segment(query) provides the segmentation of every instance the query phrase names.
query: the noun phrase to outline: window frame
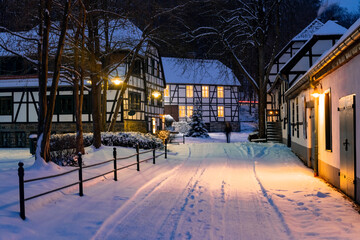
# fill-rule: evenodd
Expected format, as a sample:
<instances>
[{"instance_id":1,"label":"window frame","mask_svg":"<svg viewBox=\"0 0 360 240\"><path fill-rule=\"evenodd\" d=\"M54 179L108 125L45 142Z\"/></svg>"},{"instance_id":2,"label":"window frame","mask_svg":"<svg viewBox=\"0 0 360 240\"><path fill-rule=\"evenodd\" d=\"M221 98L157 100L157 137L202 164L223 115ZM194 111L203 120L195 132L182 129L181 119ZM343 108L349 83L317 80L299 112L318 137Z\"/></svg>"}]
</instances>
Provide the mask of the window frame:
<instances>
[{"instance_id":1,"label":"window frame","mask_svg":"<svg viewBox=\"0 0 360 240\"><path fill-rule=\"evenodd\" d=\"M224 98L224 87L222 86L217 86L217 97L220 98Z\"/></svg>"},{"instance_id":2,"label":"window frame","mask_svg":"<svg viewBox=\"0 0 360 240\"><path fill-rule=\"evenodd\" d=\"M193 94L194 90L192 89L194 89L193 85L186 85L186 97L189 98L193 98Z\"/></svg>"},{"instance_id":3,"label":"window frame","mask_svg":"<svg viewBox=\"0 0 360 240\"><path fill-rule=\"evenodd\" d=\"M180 105L179 108L179 117L183 118L186 117L186 106L184 105Z\"/></svg>"},{"instance_id":4,"label":"window frame","mask_svg":"<svg viewBox=\"0 0 360 240\"><path fill-rule=\"evenodd\" d=\"M325 150L331 152L332 150L332 121L331 117L332 115L331 106L332 108L331 99L331 93L330 89L324 92L324 115L325 139Z\"/></svg>"},{"instance_id":5,"label":"window frame","mask_svg":"<svg viewBox=\"0 0 360 240\"><path fill-rule=\"evenodd\" d=\"M141 111L141 93L130 91L128 93L128 110L131 111L131 110L136 111Z\"/></svg>"},{"instance_id":6,"label":"window frame","mask_svg":"<svg viewBox=\"0 0 360 240\"><path fill-rule=\"evenodd\" d=\"M205 85L206 86L202 86L202 98L209 98L209 86Z\"/></svg>"},{"instance_id":7,"label":"window frame","mask_svg":"<svg viewBox=\"0 0 360 240\"><path fill-rule=\"evenodd\" d=\"M224 106L219 106L217 107L218 115L217 113L218 117L225 117L224 110Z\"/></svg>"},{"instance_id":8,"label":"window frame","mask_svg":"<svg viewBox=\"0 0 360 240\"><path fill-rule=\"evenodd\" d=\"M188 117L192 117L193 113L193 108L194 110L193 106L187 106L186 109L186 116Z\"/></svg>"},{"instance_id":9,"label":"window frame","mask_svg":"<svg viewBox=\"0 0 360 240\"><path fill-rule=\"evenodd\" d=\"M9 116L13 115L14 109L13 105L14 105L13 97L11 96L0 96L0 116ZM1 102L4 102L2 105Z\"/></svg>"}]
</instances>

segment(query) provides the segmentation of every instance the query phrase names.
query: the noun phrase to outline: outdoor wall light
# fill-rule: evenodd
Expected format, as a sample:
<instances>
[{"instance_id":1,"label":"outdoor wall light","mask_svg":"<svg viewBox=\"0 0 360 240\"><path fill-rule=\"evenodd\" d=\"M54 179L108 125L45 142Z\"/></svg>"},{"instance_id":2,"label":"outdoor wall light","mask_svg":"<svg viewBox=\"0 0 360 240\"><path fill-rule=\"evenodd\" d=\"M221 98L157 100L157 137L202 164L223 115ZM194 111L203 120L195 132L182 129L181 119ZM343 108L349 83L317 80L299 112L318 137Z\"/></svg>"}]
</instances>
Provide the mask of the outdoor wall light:
<instances>
[{"instance_id":1,"label":"outdoor wall light","mask_svg":"<svg viewBox=\"0 0 360 240\"><path fill-rule=\"evenodd\" d=\"M311 95L316 98L318 98L321 94L320 89L319 91L318 87L315 87L314 91ZM322 90L322 86L320 83L320 87Z\"/></svg>"},{"instance_id":2,"label":"outdoor wall light","mask_svg":"<svg viewBox=\"0 0 360 240\"><path fill-rule=\"evenodd\" d=\"M162 94L158 91L154 91L152 94L153 97L156 98L160 97L161 95Z\"/></svg>"},{"instance_id":3,"label":"outdoor wall light","mask_svg":"<svg viewBox=\"0 0 360 240\"><path fill-rule=\"evenodd\" d=\"M123 83L123 80L117 75L110 81L116 85L119 85Z\"/></svg>"}]
</instances>

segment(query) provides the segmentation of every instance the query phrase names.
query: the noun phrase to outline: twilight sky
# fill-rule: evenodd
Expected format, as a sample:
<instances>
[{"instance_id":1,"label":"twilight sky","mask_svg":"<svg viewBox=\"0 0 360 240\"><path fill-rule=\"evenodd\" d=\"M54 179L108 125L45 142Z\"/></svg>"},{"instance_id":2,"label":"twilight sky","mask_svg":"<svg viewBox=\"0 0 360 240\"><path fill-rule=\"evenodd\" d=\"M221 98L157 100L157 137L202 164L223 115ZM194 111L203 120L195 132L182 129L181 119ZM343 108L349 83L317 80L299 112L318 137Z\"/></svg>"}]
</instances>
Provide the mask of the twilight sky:
<instances>
[{"instance_id":1,"label":"twilight sky","mask_svg":"<svg viewBox=\"0 0 360 240\"><path fill-rule=\"evenodd\" d=\"M339 3L340 6L345 7L351 12L354 12L359 10L359 6L360 0L323 0L323 2L325 5L328 1L328 4L335 3Z\"/></svg>"}]
</instances>

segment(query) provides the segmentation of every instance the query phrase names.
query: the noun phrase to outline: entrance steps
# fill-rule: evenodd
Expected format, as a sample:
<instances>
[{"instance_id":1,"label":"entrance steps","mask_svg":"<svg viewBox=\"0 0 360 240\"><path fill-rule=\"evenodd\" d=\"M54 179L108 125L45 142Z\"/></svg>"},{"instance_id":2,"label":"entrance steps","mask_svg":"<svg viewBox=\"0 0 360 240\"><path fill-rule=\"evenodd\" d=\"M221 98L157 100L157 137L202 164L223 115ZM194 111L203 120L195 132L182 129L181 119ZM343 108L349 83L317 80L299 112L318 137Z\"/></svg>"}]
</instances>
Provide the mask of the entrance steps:
<instances>
[{"instance_id":1,"label":"entrance steps","mask_svg":"<svg viewBox=\"0 0 360 240\"><path fill-rule=\"evenodd\" d=\"M267 140L268 142L272 142L281 143L282 141L282 135L281 122L267 122Z\"/></svg>"}]
</instances>

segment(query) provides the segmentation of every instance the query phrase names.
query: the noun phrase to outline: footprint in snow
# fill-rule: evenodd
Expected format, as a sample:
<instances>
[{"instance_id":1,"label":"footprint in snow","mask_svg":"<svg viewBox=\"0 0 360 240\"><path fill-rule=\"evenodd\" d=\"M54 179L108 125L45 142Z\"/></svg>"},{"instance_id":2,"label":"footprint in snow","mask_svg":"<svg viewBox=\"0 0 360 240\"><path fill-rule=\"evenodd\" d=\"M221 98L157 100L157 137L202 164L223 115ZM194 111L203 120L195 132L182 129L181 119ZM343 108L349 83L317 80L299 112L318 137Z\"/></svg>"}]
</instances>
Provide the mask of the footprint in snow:
<instances>
[{"instance_id":1,"label":"footprint in snow","mask_svg":"<svg viewBox=\"0 0 360 240\"><path fill-rule=\"evenodd\" d=\"M286 196L282 194L274 194L277 196L281 198L284 198Z\"/></svg>"},{"instance_id":2,"label":"footprint in snow","mask_svg":"<svg viewBox=\"0 0 360 240\"><path fill-rule=\"evenodd\" d=\"M316 195L316 196L320 198L324 198L329 197L329 194L331 193L323 193L319 191L318 191Z\"/></svg>"}]
</instances>

